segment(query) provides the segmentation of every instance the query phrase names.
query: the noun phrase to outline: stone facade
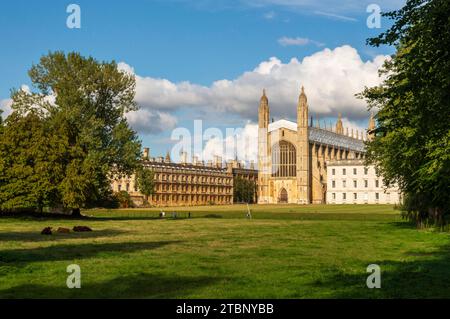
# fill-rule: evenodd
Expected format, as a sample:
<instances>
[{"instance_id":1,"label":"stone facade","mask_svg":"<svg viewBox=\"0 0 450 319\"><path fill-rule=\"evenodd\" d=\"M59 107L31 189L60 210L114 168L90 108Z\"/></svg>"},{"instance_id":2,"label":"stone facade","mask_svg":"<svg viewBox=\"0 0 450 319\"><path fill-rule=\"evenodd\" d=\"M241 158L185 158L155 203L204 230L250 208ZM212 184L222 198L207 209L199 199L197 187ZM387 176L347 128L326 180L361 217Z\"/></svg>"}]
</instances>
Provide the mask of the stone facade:
<instances>
[{"instance_id":1,"label":"stone facade","mask_svg":"<svg viewBox=\"0 0 450 319\"><path fill-rule=\"evenodd\" d=\"M327 203L334 204L399 204L401 201L401 194L396 186L387 188L384 184L382 178L377 175L376 170L374 166L365 166L363 160L337 160L333 161L327 161Z\"/></svg>"},{"instance_id":2,"label":"stone facade","mask_svg":"<svg viewBox=\"0 0 450 319\"><path fill-rule=\"evenodd\" d=\"M237 176L248 179L257 180L257 171L254 167L246 168L237 161L230 161L225 167L218 157L214 162L203 163L194 158L192 164L185 161L181 163L174 163L170 160L170 156L155 158L149 158L149 149L145 149L143 163L144 167L153 171L155 180L155 193L147 199L149 205L154 206L182 206L205 205L215 204L220 205L233 204L233 179ZM125 191L129 193L135 205L139 207L146 204L146 200L137 187L135 180L135 175L127 177L119 178L114 178L111 185L114 192Z\"/></svg>"},{"instance_id":3,"label":"stone facade","mask_svg":"<svg viewBox=\"0 0 450 319\"><path fill-rule=\"evenodd\" d=\"M364 140L368 138L363 132L344 130L340 113L334 129L331 125L322 127L318 120L314 127L313 119L308 117L309 108L304 88L302 87L297 106L297 123L285 120L269 123L270 112L268 99L264 90L260 102L258 113L259 134L258 139L258 203L265 204L284 203L307 204L317 204L326 203L327 183L327 161L331 160L354 159L361 159L365 157ZM372 118L370 123L374 123Z\"/></svg>"}]
</instances>

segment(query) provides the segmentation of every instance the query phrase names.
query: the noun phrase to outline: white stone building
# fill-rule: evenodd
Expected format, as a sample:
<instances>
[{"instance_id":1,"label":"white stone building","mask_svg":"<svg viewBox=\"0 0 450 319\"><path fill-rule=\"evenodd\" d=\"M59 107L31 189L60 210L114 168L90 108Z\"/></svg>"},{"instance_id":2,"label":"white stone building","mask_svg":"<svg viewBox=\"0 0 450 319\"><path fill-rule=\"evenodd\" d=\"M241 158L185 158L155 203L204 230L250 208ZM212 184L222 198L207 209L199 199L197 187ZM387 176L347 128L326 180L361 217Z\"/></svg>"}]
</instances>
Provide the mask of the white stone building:
<instances>
[{"instance_id":1,"label":"white stone building","mask_svg":"<svg viewBox=\"0 0 450 319\"><path fill-rule=\"evenodd\" d=\"M381 177L378 177L374 166L365 167L363 159L351 159L349 160L339 160L327 161L327 183L326 200L328 204L399 204L401 201L401 195L397 187L386 188Z\"/></svg>"}]
</instances>

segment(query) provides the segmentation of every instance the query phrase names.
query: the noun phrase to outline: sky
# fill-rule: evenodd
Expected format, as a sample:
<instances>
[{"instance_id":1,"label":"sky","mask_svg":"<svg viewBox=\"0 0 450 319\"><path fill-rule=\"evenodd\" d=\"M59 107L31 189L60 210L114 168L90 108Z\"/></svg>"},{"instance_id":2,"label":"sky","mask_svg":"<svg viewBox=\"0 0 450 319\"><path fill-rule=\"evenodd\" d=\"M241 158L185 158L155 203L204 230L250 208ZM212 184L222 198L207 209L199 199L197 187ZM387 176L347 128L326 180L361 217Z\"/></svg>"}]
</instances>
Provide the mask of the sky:
<instances>
[{"instance_id":1,"label":"sky","mask_svg":"<svg viewBox=\"0 0 450 319\"><path fill-rule=\"evenodd\" d=\"M234 156L223 151L223 146L236 139L226 137L227 128L241 129L237 146L246 151L244 158L256 159L255 149L257 110L262 89L266 88L273 119L295 120L297 100L301 85L305 87L311 114L328 124L341 111L345 125L357 129L366 128L369 113L364 102L353 97L365 87L379 84L378 70L394 49L390 47L373 48L366 45L366 39L377 35L388 27L390 22L382 17L380 28L368 28L367 19L374 11L367 12L368 5L374 3L383 11L390 11L402 7L404 0L323 0L139 0L122 1L90 0L86 1L34 0L0 1L0 108L4 111L3 118L9 114L11 102L9 95L12 88L34 89L27 76L27 70L49 51L76 51L103 61L115 60L122 71L134 74L137 82L136 101L140 107L139 111L127 115L129 122L138 133L144 145L150 147L152 156L164 155L169 150L175 155L179 152L174 136L187 131L193 136L203 135L202 149L188 151L190 155L199 155L207 159L215 155ZM65 11L71 3L80 7L81 28L69 29L66 23L70 13ZM201 119L203 131L194 131L195 124Z\"/></svg>"}]
</instances>

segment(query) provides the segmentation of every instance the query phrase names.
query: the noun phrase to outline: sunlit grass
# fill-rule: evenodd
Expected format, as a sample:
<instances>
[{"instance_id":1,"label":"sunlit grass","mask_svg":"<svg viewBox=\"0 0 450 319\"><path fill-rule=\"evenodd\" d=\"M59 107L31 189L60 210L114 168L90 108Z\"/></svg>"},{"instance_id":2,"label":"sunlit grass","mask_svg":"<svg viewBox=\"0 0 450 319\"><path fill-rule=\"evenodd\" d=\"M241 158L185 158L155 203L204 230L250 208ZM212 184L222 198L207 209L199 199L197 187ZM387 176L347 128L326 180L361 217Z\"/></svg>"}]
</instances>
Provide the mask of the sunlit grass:
<instances>
[{"instance_id":1,"label":"sunlit grass","mask_svg":"<svg viewBox=\"0 0 450 319\"><path fill-rule=\"evenodd\" d=\"M446 282L450 274L450 234L417 230L400 218L400 214L390 206L372 205L251 206L253 220L246 219L246 205L226 206L175 208L162 209L168 218L159 219L160 209L134 210L91 210L83 212L91 218L85 220L13 218L0 219L0 298L40 298L44 297L79 298L324 298L349 297L366 298L450 297L450 285ZM94 229L93 233L76 233L47 236L40 235L40 231L47 226L71 228L76 225L86 225ZM374 262L382 268L382 289L371 289L366 288L366 267ZM73 263L80 264L82 273L82 289L68 289L66 285L66 267ZM177 212L177 219L172 218L172 212Z\"/></svg>"}]
</instances>

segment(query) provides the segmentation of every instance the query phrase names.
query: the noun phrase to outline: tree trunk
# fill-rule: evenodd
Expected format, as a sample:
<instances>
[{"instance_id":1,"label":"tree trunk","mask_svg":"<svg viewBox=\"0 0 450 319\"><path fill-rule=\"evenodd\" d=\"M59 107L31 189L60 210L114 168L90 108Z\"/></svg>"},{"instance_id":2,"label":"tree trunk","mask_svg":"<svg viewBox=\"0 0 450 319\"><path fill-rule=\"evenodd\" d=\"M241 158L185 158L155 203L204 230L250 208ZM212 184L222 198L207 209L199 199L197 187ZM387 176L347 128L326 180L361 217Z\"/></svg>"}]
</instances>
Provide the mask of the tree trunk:
<instances>
[{"instance_id":1,"label":"tree trunk","mask_svg":"<svg viewBox=\"0 0 450 319\"><path fill-rule=\"evenodd\" d=\"M80 208L75 208L73 209L72 210L72 216L75 217L81 217L81 213Z\"/></svg>"}]
</instances>

